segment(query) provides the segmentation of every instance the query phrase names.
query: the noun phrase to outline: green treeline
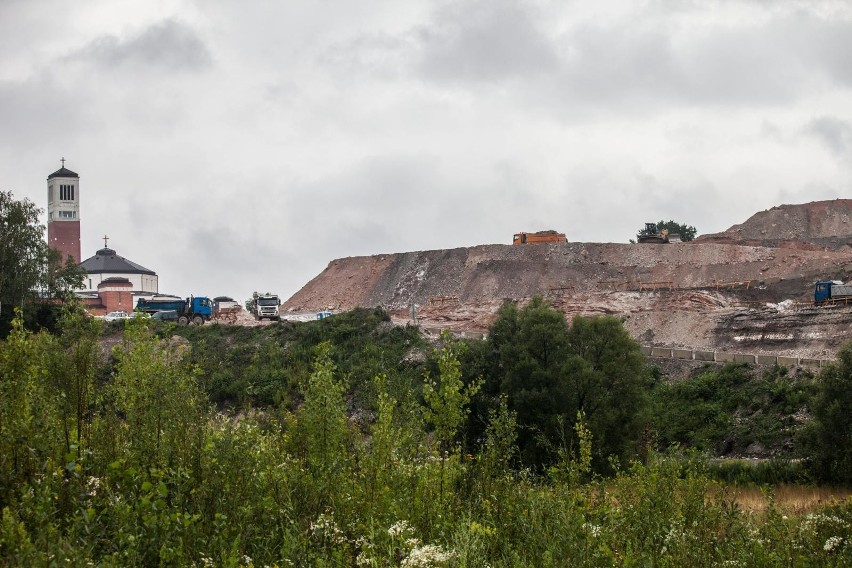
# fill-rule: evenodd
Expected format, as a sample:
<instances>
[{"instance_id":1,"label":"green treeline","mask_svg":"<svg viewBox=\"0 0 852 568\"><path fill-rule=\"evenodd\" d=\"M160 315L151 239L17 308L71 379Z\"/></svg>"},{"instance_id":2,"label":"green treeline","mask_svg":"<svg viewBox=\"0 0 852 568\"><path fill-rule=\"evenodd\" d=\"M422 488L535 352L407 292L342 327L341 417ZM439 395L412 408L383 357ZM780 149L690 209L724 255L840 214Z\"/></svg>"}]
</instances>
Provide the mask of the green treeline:
<instances>
[{"instance_id":1,"label":"green treeline","mask_svg":"<svg viewBox=\"0 0 852 568\"><path fill-rule=\"evenodd\" d=\"M761 517L740 512L700 455L687 448L717 454L757 444L782 448L784 458L806 457L791 468L798 477L849 484L852 467L850 431L852 347L818 377L792 377L781 367L762 374L747 366L706 367L693 377L667 381L645 359L616 317L566 319L538 297L522 308L507 303L484 340L460 341L446 334L430 343L417 328L392 326L382 310L356 310L321 321L242 329L215 325L179 328L138 319L105 324L66 307L54 333L28 331L18 317L0 347L0 565L185 566L835 566L852 564L852 507L848 503L787 516L773 506Z\"/></svg>"}]
</instances>

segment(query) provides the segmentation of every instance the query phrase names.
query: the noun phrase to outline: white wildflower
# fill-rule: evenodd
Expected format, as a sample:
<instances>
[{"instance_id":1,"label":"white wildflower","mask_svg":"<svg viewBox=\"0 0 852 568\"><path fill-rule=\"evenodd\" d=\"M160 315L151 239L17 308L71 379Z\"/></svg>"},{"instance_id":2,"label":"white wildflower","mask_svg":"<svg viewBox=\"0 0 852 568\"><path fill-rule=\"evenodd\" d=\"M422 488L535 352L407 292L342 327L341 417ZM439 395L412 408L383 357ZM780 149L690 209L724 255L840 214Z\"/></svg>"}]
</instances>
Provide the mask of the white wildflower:
<instances>
[{"instance_id":1,"label":"white wildflower","mask_svg":"<svg viewBox=\"0 0 852 568\"><path fill-rule=\"evenodd\" d=\"M832 536L825 541L824 547L824 551L828 552L832 552L843 545L844 539L838 536Z\"/></svg>"},{"instance_id":2,"label":"white wildflower","mask_svg":"<svg viewBox=\"0 0 852 568\"><path fill-rule=\"evenodd\" d=\"M101 486L101 481L98 477L87 477L86 486L86 490L87 494L91 495L95 495Z\"/></svg>"},{"instance_id":3,"label":"white wildflower","mask_svg":"<svg viewBox=\"0 0 852 568\"><path fill-rule=\"evenodd\" d=\"M405 546L410 549L412 549L418 547L421 543L419 539L415 537L411 537L405 540Z\"/></svg>"},{"instance_id":4,"label":"white wildflower","mask_svg":"<svg viewBox=\"0 0 852 568\"><path fill-rule=\"evenodd\" d=\"M388 533L391 537L404 536L413 532L412 528L406 520L399 520L388 529Z\"/></svg>"},{"instance_id":5,"label":"white wildflower","mask_svg":"<svg viewBox=\"0 0 852 568\"><path fill-rule=\"evenodd\" d=\"M445 550L438 546L428 544L423 546L415 548L409 552L408 556L401 563L401 568L427 568L447 563L456 556L453 552Z\"/></svg>"},{"instance_id":6,"label":"white wildflower","mask_svg":"<svg viewBox=\"0 0 852 568\"><path fill-rule=\"evenodd\" d=\"M676 520L664 538L664 542L667 544L680 542L684 540L685 534L680 525L680 522Z\"/></svg>"},{"instance_id":7,"label":"white wildflower","mask_svg":"<svg viewBox=\"0 0 852 568\"><path fill-rule=\"evenodd\" d=\"M333 518L324 514L318 516L316 521L311 523L310 529L314 536L318 538L324 538L335 544L342 544L345 540L343 533L333 520Z\"/></svg>"},{"instance_id":8,"label":"white wildflower","mask_svg":"<svg viewBox=\"0 0 852 568\"><path fill-rule=\"evenodd\" d=\"M590 523L584 523L583 527L585 531L589 533L592 537L600 537L601 527Z\"/></svg>"}]
</instances>

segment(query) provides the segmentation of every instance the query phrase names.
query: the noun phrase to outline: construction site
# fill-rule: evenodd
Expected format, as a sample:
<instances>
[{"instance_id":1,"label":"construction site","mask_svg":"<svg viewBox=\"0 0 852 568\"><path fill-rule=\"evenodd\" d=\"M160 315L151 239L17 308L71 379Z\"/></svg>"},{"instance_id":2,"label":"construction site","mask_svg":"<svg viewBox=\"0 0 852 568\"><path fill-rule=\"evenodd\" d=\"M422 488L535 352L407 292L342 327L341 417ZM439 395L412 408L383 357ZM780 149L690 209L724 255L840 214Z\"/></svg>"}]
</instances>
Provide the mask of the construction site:
<instances>
[{"instance_id":1,"label":"construction site","mask_svg":"<svg viewBox=\"0 0 852 568\"><path fill-rule=\"evenodd\" d=\"M676 238L624 244L572 242L564 234L549 230L539 234L552 236L538 240L518 232L512 244L495 244L453 249L394 253L336 259L281 306L282 317L321 310L345 311L357 307L384 307L398 325L414 324L433 332L445 329L462 334L485 334L504 301L523 304L535 296L543 296L567 317L609 314L622 318L629 333L647 349L669 350L668 354L712 352L725 355L751 354L751 362L759 356L818 361L834 359L838 349L851 338L852 308L845 300L814 304L814 288L817 281L847 282L852 276L852 200L842 199L795 205L782 205L759 213L721 233L702 235L688 243Z\"/></svg>"}]
</instances>

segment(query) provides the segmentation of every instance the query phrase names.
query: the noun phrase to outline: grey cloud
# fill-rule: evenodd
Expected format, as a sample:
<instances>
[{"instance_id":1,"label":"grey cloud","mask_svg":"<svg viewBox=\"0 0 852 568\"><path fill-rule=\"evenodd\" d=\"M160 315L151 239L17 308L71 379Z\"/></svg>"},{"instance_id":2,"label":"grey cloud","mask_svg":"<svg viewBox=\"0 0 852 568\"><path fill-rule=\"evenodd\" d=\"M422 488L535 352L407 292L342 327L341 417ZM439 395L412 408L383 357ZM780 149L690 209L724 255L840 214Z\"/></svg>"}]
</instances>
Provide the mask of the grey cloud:
<instances>
[{"instance_id":1,"label":"grey cloud","mask_svg":"<svg viewBox=\"0 0 852 568\"><path fill-rule=\"evenodd\" d=\"M734 26L717 23L714 28L689 29L690 19L675 23L666 13L652 10L606 21L584 20L559 22L563 30L557 35L548 32L560 26L542 20L542 15L528 4L506 0L494 3L464 2L437 10L429 23L415 30L417 50L410 55L423 79L479 88L482 84L513 84L515 96L550 106L570 108L574 105L593 107L617 101L625 110L683 102L693 105L734 105L790 102L821 88L824 82L852 85L852 20L840 18L832 20L813 12L779 12L760 22L747 22Z\"/></svg>"},{"instance_id":2,"label":"grey cloud","mask_svg":"<svg viewBox=\"0 0 852 568\"><path fill-rule=\"evenodd\" d=\"M287 216L284 226L301 225L301 237L326 258L429 248L447 248L495 241L485 233L484 226L498 223L508 227L517 225L519 212L536 200L529 189L533 185L523 170L504 163L496 163L484 180L478 175L475 182L466 182L454 173L458 165L426 156L391 155L379 158L368 158L348 169L309 183L288 187L288 200L281 208ZM497 235L497 242L510 242L511 235ZM546 220L553 213L544 209L538 216ZM316 220L305 223L305 217Z\"/></svg>"},{"instance_id":3,"label":"grey cloud","mask_svg":"<svg viewBox=\"0 0 852 568\"><path fill-rule=\"evenodd\" d=\"M455 4L440 9L431 23L415 31L421 51L420 67L424 75L439 80L483 81L491 82L542 74L553 70L559 61L553 44L539 27L529 5L509 0L478 1Z\"/></svg>"},{"instance_id":4,"label":"grey cloud","mask_svg":"<svg viewBox=\"0 0 852 568\"><path fill-rule=\"evenodd\" d=\"M197 70L205 68L211 63L212 57L206 45L193 29L179 21L167 20L145 29L134 37L125 39L110 35L100 37L69 58L73 60L91 60L102 66L110 68L127 66L133 68L162 68L174 70Z\"/></svg>"},{"instance_id":5,"label":"grey cloud","mask_svg":"<svg viewBox=\"0 0 852 568\"><path fill-rule=\"evenodd\" d=\"M848 159L852 156L852 123L835 117L823 116L812 120L805 126L804 131L805 133L815 137L837 156Z\"/></svg>"},{"instance_id":6,"label":"grey cloud","mask_svg":"<svg viewBox=\"0 0 852 568\"><path fill-rule=\"evenodd\" d=\"M92 117L89 114L87 105L81 104L85 98L82 92L68 92L66 86L48 77L41 76L19 84L0 82L0 122L3 126L4 136L0 136L0 147L7 146L12 150L31 144L44 147L46 141L64 140L67 145L75 144Z\"/></svg>"},{"instance_id":7,"label":"grey cloud","mask_svg":"<svg viewBox=\"0 0 852 568\"><path fill-rule=\"evenodd\" d=\"M333 67L337 70L367 72L378 76L397 77L402 74L413 46L408 38L382 33L375 33L362 35L334 44L319 54L318 60L321 65ZM347 78L349 73L344 73Z\"/></svg>"},{"instance_id":8,"label":"grey cloud","mask_svg":"<svg viewBox=\"0 0 852 568\"><path fill-rule=\"evenodd\" d=\"M672 93L679 91L682 87L683 77L675 57L669 37L659 30L628 27L603 27L596 25L583 25L575 28L561 38L563 57L554 85L562 95L571 95L571 98L599 103L605 101L618 100L671 98Z\"/></svg>"}]
</instances>

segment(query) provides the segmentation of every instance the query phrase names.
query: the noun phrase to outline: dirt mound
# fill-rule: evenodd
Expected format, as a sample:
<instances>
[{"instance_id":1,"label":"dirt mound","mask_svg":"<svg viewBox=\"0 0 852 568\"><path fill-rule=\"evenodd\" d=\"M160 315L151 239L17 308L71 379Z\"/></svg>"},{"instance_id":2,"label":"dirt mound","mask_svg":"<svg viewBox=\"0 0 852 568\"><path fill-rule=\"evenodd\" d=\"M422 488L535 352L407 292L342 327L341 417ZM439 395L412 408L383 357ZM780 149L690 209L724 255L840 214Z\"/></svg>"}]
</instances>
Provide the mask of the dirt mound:
<instances>
[{"instance_id":1,"label":"dirt mound","mask_svg":"<svg viewBox=\"0 0 852 568\"><path fill-rule=\"evenodd\" d=\"M816 311L803 316L766 308L787 301L800 307L813 302L813 282L825 279L852 280L852 247L822 244L846 245L852 232L852 199L781 207L762 212L725 232L688 243L659 244L557 243L522 245L493 245L337 259L283 304L282 310L293 313L329 309L341 311L357 307L384 306L398 323L415 320L425 328L485 332L506 299L522 304L535 295L544 296L567 316L613 314L622 317L629 332L645 345L734 350L746 344L751 352L826 356L848 338L843 313ZM780 330L799 327L802 331L785 333Z\"/></svg>"},{"instance_id":2,"label":"dirt mound","mask_svg":"<svg viewBox=\"0 0 852 568\"><path fill-rule=\"evenodd\" d=\"M852 199L837 199L829 201L819 201L796 205L782 205L755 214L742 224L736 225L721 233L703 235L697 238L697 242L733 243L763 246L810 249L836 249L852 245Z\"/></svg>"},{"instance_id":3,"label":"dirt mound","mask_svg":"<svg viewBox=\"0 0 852 568\"><path fill-rule=\"evenodd\" d=\"M848 251L798 250L710 243L646 244L550 243L524 246L490 245L447 250L423 251L366 257L351 257L332 261L325 270L284 303L283 310L298 311L326 309L347 310L357 306L382 306L391 310L406 309L412 305L458 307L487 300L522 299L537 295L575 295L581 292L676 290L762 287L766 300L780 301L772 295L772 286L793 279L801 299L807 298L812 282L830 273L833 278L842 279L852 274L852 253Z\"/></svg>"}]
</instances>

